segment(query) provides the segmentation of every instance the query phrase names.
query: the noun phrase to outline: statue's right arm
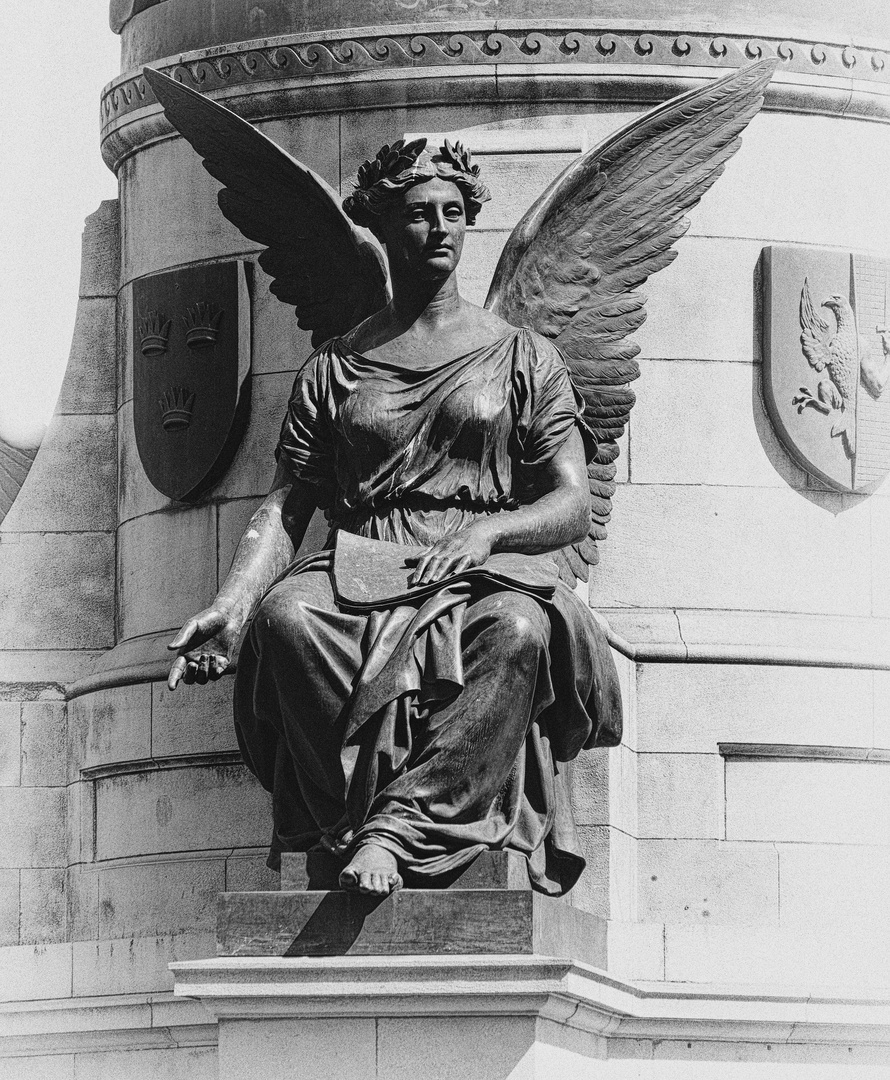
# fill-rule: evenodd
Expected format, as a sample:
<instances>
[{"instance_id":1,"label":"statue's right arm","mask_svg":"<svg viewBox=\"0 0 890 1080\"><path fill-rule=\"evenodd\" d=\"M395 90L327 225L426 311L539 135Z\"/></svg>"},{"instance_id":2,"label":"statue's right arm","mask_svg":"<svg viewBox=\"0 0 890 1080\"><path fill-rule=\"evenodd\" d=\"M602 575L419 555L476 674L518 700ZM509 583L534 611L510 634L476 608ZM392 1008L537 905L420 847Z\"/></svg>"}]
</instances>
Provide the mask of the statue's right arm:
<instances>
[{"instance_id":1,"label":"statue's right arm","mask_svg":"<svg viewBox=\"0 0 890 1080\"><path fill-rule=\"evenodd\" d=\"M238 637L253 607L276 576L288 565L301 542L317 505L314 490L309 484L296 480L279 464L270 492L250 520L239 542L229 573L211 605L187 621L167 647L178 654L171 667L167 685L172 691L181 681L202 683L219 678L229 665Z\"/></svg>"}]
</instances>

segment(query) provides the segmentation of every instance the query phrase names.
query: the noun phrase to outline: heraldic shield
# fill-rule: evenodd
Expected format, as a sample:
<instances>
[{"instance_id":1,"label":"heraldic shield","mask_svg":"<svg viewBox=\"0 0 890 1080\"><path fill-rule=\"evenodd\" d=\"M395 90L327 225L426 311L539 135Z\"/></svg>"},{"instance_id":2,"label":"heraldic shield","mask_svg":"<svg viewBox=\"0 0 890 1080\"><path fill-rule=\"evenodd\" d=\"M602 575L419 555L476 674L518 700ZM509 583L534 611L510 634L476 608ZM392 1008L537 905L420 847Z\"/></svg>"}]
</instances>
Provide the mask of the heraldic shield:
<instances>
[{"instance_id":1,"label":"heraldic shield","mask_svg":"<svg viewBox=\"0 0 890 1080\"><path fill-rule=\"evenodd\" d=\"M768 412L784 447L806 471L833 489L848 492L872 492L890 471L890 260L834 250L780 245L763 249L763 391Z\"/></svg>"},{"instance_id":2,"label":"heraldic shield","mask_svg":"<svg viewBox=\"0 0 890 1080\"><path fill-rule=\"evenodd\" d=\"M135 438L142 465L152 485L173 500L188 501L197 498L219 479L231 463L246 426L249 411L250 323L247 266L242 260L181 269L137 280L133 286L133 385Z\"/></svg>"}]
</instances>

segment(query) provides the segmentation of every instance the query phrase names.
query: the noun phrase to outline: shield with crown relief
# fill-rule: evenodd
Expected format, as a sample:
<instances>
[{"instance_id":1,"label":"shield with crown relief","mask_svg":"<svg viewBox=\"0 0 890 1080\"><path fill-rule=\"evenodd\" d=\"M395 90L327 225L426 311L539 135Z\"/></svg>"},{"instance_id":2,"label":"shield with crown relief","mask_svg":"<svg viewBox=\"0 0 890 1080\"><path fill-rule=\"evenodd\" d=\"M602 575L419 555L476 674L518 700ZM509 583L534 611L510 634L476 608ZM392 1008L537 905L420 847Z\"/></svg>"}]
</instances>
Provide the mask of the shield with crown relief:
<instances>
[{"instance_id":1,"label":"shield with crown relief","mask_svg":"<svg viewBox=\"0 0 890 1080\"><path fill-rule=\"evenodd\" d=\"M242 437L249 412L250 322L247 265L243 260L184 268L139 279L133 283L133 402L135 437L140 459L151 484L171 499L190 502L208 490L229 467Z\"/></svg>"}]
</instances>

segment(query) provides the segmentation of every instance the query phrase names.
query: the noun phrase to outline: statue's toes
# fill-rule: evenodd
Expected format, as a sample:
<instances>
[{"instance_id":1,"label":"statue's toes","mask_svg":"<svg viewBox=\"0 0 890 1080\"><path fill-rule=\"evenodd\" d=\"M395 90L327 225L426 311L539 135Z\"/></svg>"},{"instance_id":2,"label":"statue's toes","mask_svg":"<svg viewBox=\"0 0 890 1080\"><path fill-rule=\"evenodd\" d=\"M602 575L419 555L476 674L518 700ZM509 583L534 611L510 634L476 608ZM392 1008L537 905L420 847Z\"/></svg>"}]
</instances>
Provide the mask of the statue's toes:
<instances>
[{"instance_id":1,"label":"statue's toes","mask_svg":"<svg viewBox=\"0 0 890 1080\"><path fill-rule=\"evenodd\" d=\"M359 875L352 867L347 867L339 874L339 884L343 889L354 890L360 887Z\"/></svg>"}]
</instances>

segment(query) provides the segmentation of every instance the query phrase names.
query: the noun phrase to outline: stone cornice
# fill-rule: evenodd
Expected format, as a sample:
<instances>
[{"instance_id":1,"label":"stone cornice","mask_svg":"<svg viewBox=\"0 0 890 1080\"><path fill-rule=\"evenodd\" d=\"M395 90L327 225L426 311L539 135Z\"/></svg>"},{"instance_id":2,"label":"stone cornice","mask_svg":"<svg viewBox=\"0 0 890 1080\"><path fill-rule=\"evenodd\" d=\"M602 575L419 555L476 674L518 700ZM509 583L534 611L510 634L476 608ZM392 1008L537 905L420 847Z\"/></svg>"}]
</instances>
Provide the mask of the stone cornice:
<instances>
[{"instance_id":1,"label":"stone cornice","mask_svg":"<svg viewBox=\"0 0 890 1080\"><path fill-rule=\"evenodd\" d=\"M732 69L771 55L779 58L778 78L787 73L837 84L887 90L890 85L890 52L876 45L703 32L684 32L661 29L604 29L580 21L568 27L481 23L461 29L458 24L390 27L387 33L353 29L309 35L292 35L213 48L185 54L157 64L158 69L205 93L322 76L354 79L364 74L427 69L541 67L571 69L624 70L640 74L668 69ZM131 72L110 83L102 97L103 135L128 116L156 103L141 74Z\"/></svg>"},{"instance_id":2,"label":"stone cornice","mask_svg":"<svg viewBox=\"0 0 890 1080\"><path fill-rule=\"evenodd\" d=\"M890 1004L882 993L872 997L842 989L788 988L755 985L731 987L686 984L645 984L622 980L582 963L536 956L387 956L374 957L226 958L171 963L177 995L197 997L218 1020L292 1016L317 1018L347 1016L535 1016L572 1028L615 1039L730 1040L740 1043L817 1042L825 1045L884 1044L890 1042Z\"/></svg>"}]
</instances>

